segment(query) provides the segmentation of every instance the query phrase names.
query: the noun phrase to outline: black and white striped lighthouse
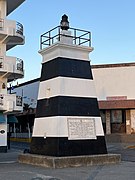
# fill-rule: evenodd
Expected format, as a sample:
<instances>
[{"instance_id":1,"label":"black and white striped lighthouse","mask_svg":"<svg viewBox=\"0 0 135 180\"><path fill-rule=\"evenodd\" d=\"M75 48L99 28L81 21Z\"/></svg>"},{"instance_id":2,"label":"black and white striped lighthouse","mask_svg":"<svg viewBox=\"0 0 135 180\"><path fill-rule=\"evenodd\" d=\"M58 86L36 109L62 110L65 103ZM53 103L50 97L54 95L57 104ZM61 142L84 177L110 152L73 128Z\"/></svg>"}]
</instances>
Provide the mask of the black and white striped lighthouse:
<instances>
[{"instance_id":1,"label":"black and white striped lighthouse","mask_svg":"<svg viewBox=\"0 0 135 180\"><path fill-rule=\"evenodd\" d=\"M100 115L98 105L90 63L89 57L89 53L93 51L90 41L91 41L90 32L78 29L69 28L68 16L62 15L61 25L41 35L41 48L40 53L43 57L41 74L38 98L36 116L35 120L30 151L33 154L39 154L53 156L75 156L82 155L105 154L107 153L105 139ZM53 32L57 32L55 36Z\"/></svg>"}]
</instances>

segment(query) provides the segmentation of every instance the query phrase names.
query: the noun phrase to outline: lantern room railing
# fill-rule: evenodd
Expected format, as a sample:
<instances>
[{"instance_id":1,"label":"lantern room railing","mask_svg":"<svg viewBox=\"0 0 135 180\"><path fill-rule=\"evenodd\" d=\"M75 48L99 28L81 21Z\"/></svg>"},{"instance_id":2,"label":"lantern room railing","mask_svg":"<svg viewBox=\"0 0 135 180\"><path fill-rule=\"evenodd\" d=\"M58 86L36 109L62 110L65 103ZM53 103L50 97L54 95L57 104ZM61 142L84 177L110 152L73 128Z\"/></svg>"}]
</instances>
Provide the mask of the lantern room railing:
<instances>
[{"instance_id":1,"label":"lantern room railing","mask_svg":"<svg viewBox=\"0 0 135 180\"><path fill-rule=\"evenodd\" d=\"M73 41L73 44L76 45L83 45L91 47L91 32L84 30L73 28L69 28L69 31L70 29L72 35L68 36L68 35L61 34L61 26L58 26L54 28L47 32L46 32L40 36L40 49L42 49L46 47L50 46L55 43L59 41L60 41L61 36L72 37Z\"/></svg>"}]
</instances>

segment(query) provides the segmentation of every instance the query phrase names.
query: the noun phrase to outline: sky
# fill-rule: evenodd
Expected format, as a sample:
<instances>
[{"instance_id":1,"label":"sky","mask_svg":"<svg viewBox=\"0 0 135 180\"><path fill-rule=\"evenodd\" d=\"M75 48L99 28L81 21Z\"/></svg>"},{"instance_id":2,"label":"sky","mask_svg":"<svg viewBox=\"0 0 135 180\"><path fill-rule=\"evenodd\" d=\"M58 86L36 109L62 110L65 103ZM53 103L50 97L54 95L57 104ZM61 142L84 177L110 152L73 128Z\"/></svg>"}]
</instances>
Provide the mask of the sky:
<instances>
[{"instance_id":1,"label":"sky","mask_svg":"<svg viewBox=\"0 0 135 180\"><path fill-rule=\"evenodd\" d=\"M62 14L68 15L70 24L70 28L71 27L87 30L92 32L92 47L94 47L94 51L90 55L91 64L99 64L122 63L135 62L135 0L70 0L27 0L7 17L8 19L15 20L23 24L24 28L25 41L25 45L19 45L8 51L7 54L9 56L15 56L24 60L25 75L23 79L17 81L21 83L40 77L41 69L42 56L38 52L40 49L40 35L56 26L60 24Z\"/></svg>"}]
</instances>

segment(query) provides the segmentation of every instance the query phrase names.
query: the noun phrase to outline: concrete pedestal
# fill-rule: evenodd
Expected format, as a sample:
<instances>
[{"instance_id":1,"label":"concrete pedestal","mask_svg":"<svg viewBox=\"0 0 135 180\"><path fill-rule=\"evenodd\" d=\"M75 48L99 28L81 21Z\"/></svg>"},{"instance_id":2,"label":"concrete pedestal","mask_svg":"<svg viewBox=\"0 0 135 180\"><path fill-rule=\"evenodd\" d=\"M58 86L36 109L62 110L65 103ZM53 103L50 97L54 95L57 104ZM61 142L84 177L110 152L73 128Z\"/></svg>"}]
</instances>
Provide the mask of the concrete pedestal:
<instances>
[{"instance_id":1,"label":"concrete pedestal","mask_svg":"<svg viewBox=\"0 0 135 180\"><path fill-rule=\"evenodd\" d=\"M100 165L111 164L120 163L121 159L121 155L117 154L110 154L96 155L78 156L60 157L45 156L32 154L20 154L18 158L19 163L31 164L32 165L41 166L47 168L59 168L76 167L85 166Z\"/></svg>"}]
</instances>

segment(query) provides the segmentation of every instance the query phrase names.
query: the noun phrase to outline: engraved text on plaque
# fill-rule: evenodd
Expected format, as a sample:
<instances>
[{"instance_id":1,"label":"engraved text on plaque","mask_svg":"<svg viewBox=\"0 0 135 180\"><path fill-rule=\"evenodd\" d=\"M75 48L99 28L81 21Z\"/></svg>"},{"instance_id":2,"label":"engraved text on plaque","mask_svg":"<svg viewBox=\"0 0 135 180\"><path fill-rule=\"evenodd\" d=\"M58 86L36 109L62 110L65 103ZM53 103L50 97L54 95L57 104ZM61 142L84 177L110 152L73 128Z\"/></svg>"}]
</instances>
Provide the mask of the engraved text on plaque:
<instances>
[{"instance_id":1,"label":"engraved text on plaque","mask_svg":"<svg viewBox=\"0 0 135 180\"><path fill-rule=\"evenodd\" d=\"M95 121L94 118L69 118L67 119L68 125L68 139L71 140L87 139L96 139L95 125Z\"/></svg>"}]
</instances>

